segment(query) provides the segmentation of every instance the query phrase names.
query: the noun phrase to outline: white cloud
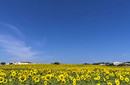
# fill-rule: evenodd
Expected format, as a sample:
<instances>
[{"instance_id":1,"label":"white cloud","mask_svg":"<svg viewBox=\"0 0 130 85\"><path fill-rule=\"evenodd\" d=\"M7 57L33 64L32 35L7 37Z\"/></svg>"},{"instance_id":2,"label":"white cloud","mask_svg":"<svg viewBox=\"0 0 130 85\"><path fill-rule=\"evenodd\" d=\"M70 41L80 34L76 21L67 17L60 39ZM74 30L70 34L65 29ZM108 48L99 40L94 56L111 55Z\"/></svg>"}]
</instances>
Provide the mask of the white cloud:
<instances>
[{"instance_id":1,"label":"white cloud","mask_svg":"<svg viewBox=\"0 0 130 85\"><path fill-rule=\"evenodd\" d=\"M17 34L17 36L25 37L24 36L24 34L16 27L10 24L4 23L5 22L0 22L0 24L4 26L4 28L8 27L6 28L9 29L13 31L13 33Z\"/></svg>"},{"instance_id":2,"label":"white cloud","mask_svg":"<svg viewBox=\"0 0 130 85\"><path fill-rule=\"evenodd\" d=\"M7 30L7 34L0 34L0 47L4 48L1 50L3 51L8 54L8 55L13 56L13 60L14 58L19 59L21 60L22 59L30 58L30 59L34 57L35 56L36 56L42 52L40 52L32 50L32 46L27 46L27 43L24 43L26 42L17 37L19 36L23 37L24 35L19 29L12 25L4 23L0 23L1 24L5 26L6 29L6 26L8 30L9 29L13 31L13 33L17 34L15 36L10 34L10 31Z\"/></svg>"},{"instance_id":3,"label":"white cloud","mask_svg":"<svg viewBox=\"0 0 130 85\"><path fill-rule=\"evenodd\" d=\"M39 54L39 52L33 52L31 49L31 47L26 46L25 42L21 41L17 39L12 36L4 35L0 35L0 46L4 48L4 51L9 53L15 56L22 57L31 57L35 55Z\"/></svg>"}]
</instances>

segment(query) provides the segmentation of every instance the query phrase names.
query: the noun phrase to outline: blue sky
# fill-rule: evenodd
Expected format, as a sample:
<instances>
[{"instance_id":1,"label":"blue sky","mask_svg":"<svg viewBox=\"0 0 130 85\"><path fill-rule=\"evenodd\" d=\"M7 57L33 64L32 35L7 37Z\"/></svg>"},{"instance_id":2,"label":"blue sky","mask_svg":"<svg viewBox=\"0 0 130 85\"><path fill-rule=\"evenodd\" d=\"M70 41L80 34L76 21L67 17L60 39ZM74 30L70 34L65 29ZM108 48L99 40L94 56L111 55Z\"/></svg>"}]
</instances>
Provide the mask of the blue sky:
<instances>
[{"instance_id":1,"label":"blue sky","mask_svg":"<svg viewBox=\"0 0 130 85\"><path fill-rule=\"evenodd\" d=\"M84 63L103 62L111 62L118 61L122 62L126 61L130 61L130 10L130 0L0 0L0 62L5 61L5 62L20 61L28 61L40 63L51 63L57 61L64 63L80 64Z\"/></svg>"}]
</instances>

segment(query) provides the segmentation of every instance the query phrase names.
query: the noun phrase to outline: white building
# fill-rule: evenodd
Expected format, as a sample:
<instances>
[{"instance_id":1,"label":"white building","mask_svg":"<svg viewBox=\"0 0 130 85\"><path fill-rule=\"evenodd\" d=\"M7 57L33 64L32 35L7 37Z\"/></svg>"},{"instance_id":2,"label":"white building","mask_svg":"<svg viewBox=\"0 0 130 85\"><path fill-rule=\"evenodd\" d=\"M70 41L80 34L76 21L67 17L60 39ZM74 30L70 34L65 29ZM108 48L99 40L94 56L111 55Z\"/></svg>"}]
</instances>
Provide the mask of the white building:
<instances>
[{"instance_id":1,"label":"white building","mask_svg":"<svg viewBox=\"0 0 130 85\"><path fill-rule=\"evenodd\" d=\"M32 62L28 62L24 61L25 62L12 62L12 64L16 65L27 64L31 63Z\"/></svg>"},{"instance_id":2,"label":"white building","mask_svg":"<svg viewBox=\"0 0 130 85\"><path fill-rule=\"evenodd\" d=\"M112 64L116 65L123 64L120 62L116 61Z\"/></svg>"},{"instance_id":3,"label":"white building","mask_svg":"<svg viewBox=\"0 0 130 85\"><path fill-rule=\"evenodd\" d=\"M130 65L130 63L123 63L126 65Z\"/></svg>"},{"instance_id":4,"label":"white building","mask_svg":"<svg viewBox=\"0 0 130 85\"><path fill-rule=\"evenodd\" d=\"M101 65L106 65L104 64L98 64Z\"/></svg>"}]
</instances>

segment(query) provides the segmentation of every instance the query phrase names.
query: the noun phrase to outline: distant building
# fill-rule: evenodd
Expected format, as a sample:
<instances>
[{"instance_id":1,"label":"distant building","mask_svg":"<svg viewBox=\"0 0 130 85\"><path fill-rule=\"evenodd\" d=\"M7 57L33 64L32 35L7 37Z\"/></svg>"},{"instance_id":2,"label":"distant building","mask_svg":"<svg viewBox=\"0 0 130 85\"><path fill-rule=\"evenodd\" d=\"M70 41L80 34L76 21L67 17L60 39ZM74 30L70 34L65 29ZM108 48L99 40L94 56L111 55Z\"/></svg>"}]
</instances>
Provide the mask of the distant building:
<instances>
[{"instance_id":1,"label":"distant building","mask_svg":"<svg viewBox=\"0 0 130 85\"><path fill-rule=\"evenodd\" d=\"M24 61L22 62L11 62L11 64L15 65L26 64L30 64L31 62Z\"/></svg>"},{"instance_id":2,"label":"distant building","mask_svg":"<svg viewBox=\"0 0 130 85\"><path fill-rule=\"evenodd\" d=\"M6 63L6 65L9 65L9 63Z\"/></svg>"},{"instance_id":3,"label":"distant building","mask_svg":"<svg viewBox=\"0 0 130 85\"><path fill-rule=\"evenodd\" d=\"M118 65L123 63L116 61L115 61L113 64L117 66Z\"/></svg>"},{"instance_id":4,"label":"distant building","mask_svg":"<svg viewBox=\"0 0 130 85\"><path fill-rule=\"evenodd\" d=\"M11 62L11 64L16 65L20 62Z\"/></svg>"},{"instance_id":5,"label":"distant building","mask_svg":"<svg viewBox=\"0 0 130 85\"><path fill-rule=\"evenodd\" d=\"M125 65L130 65L130 62L124 62Z\"/></svg>"},{"instance_id":6,"label":"distant building","mask_svg":"<svg viewBox=\"0 0 130 85\"><path fill-rule=\"evenodd\" d=\"M102 64L98 64L101 65L106 65L104 64L100 63Z\"/></svg>"},{"instance_id":7,"label":"distant building","mask_svg":"<svg viewBox=\"0 0 130 85\"><path fill-rule=\"evenodd\" d=\"M32 62L22 61L24 62L20 62L20 64L30 64Z\"/></svg>"}]
</instances>

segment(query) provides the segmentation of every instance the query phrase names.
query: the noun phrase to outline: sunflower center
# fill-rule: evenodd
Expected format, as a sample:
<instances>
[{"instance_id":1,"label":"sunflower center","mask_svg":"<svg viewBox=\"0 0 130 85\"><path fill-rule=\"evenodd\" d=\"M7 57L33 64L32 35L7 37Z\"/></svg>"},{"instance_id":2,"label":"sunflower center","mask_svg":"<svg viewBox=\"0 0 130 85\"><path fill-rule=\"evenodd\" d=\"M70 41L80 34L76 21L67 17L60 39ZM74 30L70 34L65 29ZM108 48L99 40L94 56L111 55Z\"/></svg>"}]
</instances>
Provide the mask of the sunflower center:
<instances>
[{"instance_id":1,"label":"sunflower center","mask_svg":"<svg viewBox=\"0 0 130 85\"><path fill-rule=\"evenodd\" d=\"M21 80L24 80L24 77L21 77Z\"/></svg>"},{"instance_id":2,"label":"sunflower center","mask_svg":"<svg viewBox=\"0 0 130 85\"><path fill-rule=\"evenodd\" d=\"M38 78L35 79L38 80Z\"/></svg>"},{"instance_id":3,"label":"sunflower center","mask_svg":"<svg viewBox=\"0 0 130 85\"><path fill-rule=\"evenodd\" d=\"M2 77L1 79L0 77L0 81L3 81Z\"/></svg>"}]
</instances>

